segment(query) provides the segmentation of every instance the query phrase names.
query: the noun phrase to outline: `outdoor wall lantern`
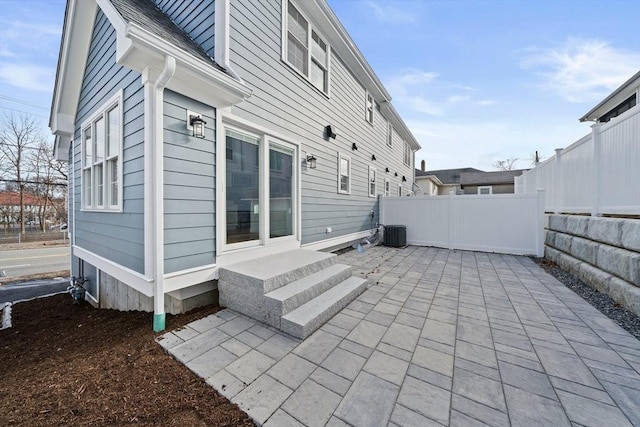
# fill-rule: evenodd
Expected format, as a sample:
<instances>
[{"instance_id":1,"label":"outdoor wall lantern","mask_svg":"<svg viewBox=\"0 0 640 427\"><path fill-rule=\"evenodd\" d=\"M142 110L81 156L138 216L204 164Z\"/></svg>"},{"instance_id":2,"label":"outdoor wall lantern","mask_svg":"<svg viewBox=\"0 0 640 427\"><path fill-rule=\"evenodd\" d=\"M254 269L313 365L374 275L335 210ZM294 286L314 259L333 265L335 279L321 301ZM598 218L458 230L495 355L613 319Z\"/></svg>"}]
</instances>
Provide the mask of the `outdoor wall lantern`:
<instances>
[{"instance_id":1,"label":"outdoor wall lantern","mask_svg":"<svg viewBox=\"0 0 640 427\"><path fill-rule=\"evenodd\" d=\"M389 173L390 171L388 167L386 167L385 170L386 173Z\"/></svg>"},{"instance_id":2,"label":"outdoor wall lantern","mask_svg":"<svg viewBox=\"0 0 640 427\"><path fill-rule=\"evenodd\" d=\"M327 138L336 139L337 136L335 128L330 125L327 125L325 128L325 133L326 131Z\"/></svg>"},{"instance_id":3,"label":"outdoor wall lantern","mask_svg":"<svg viewBox=\"0 0 640 427\"><path fill-rule=\"evenodd\" d=\"M375 154L372 154L371 159L372 161L376 161L377 160Z\"/></svg>"},{"instance_id":4,"label":"outdoor wall lantern","mask_svg":"<svg viewBox=\"0 0 640 427\"><path fill-rule=\"evenodd\" d=\"M313 155L308 155L306 159L308 165L310 169L316 169L317 163L317 158Z\"/></svg>"},{"instance_id":5,"label":"outdoor wall lantern","mask_svg":"<svg viewBox=\"0 0 640 427\"><path fill-rule=\"evenodd\" d=\"M358 148L356 144L357 143L352 143L352 151L354 151L358 150Z\"/></svg>"},{"instance_id":6,"label":"outdoor wall lantern","mask_svg":"<svg viewBox=\"0 0 640 427\"><path fill-rule=\"evenodd\" d=\"M405 176L402 177L402 182L406 182L407 181Z\"/></svg>"},{"instance_id":7,"label":"outdoor wall lantern","mask_svg":"<svg viewBox=\"0 0 640 427\"><path fill-rule=\"evenodd\" d=\"M204 138L205 125L206 123L200 116L194 115L189 115L189 124L192 128L193 136L197 138Z\"/></svg>"},{"instance_id":8,"label":"outdoor wall lantern","mask_svg":"<svg viewBox=\"0 0 640 427\"><path fill-rule=\"evenodd\" d=\"M396 173L395 171L394 176L397 177L398 175L397 171Z\"/></svg>"}]
</instances>

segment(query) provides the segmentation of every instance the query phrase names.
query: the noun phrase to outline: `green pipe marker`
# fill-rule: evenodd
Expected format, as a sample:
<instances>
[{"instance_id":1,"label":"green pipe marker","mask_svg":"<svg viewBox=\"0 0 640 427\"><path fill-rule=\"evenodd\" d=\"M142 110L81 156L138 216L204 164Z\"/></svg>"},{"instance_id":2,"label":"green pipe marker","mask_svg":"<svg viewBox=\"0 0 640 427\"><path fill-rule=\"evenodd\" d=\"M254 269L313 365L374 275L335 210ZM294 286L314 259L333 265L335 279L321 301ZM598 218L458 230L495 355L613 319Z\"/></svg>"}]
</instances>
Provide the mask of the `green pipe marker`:
<instances>
[{"instance_id":1,"label":"green pipe marker","mask_svg":"<svg viewBox=\"0 0 640 427\"><path fill-rule=\"evenodd\" d=\"M153 331L156 332L160 332L164 330L165 329L165 325L166 313L162 313L158 314L154 314L153 323Z\"/></svg>"}]
</instances>

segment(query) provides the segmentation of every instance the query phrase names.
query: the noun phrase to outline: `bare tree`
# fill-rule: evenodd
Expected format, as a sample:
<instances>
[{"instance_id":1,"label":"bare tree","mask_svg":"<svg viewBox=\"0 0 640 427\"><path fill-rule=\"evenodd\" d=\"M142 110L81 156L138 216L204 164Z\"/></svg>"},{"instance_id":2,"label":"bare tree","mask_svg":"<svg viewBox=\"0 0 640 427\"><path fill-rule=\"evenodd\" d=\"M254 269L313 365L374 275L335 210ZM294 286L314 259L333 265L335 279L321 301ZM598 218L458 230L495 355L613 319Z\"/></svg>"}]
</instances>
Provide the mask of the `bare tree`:
<instances>
[{"instance_id":1,"label":"bare tree","mask_svg":"<svg viewBox=\"0 0 640 427\"><path fill-rule=\"evenodd\" d=\"M1 175L6 179L13 179L18 186L19 198L19 217L21 232L25 232L25 205L24 201L26 181L30 178L28 161L29 159L28 151L32 149L36 149L44 139L35 120L31 116L24 115L4 114L0 122L0 159L2 162L0 165Z\"/></svg>"},{"instance_id":2,"label":"bare tree","mask_svg":"<svg viewBox=\"0 0 640 427\"><path fill-rule=\"evenodd\" d=\"M38 202L36 209L36 213L41 231L46 231L46 226L49 221L59 221L60 217L66 218L66 211L64 202L66 190L66 170L63 163L56 160L53 154L53 150L51 144L44 140L41 140L36 149L30 153L30 169L32 173L32 178L29 184L29 191Z\"/></svg>"},{"instance_id":3,"label":"bare tree","mask_svg":"<svg viewBox=\"0 0 640 427\"><path fill-rule=\"evenodd\" d=\"M507 171L514 170L515 168L515 164L518 160L518 158L507 158L506 160L502 160L496 161L491 165L495 168L502 171Z\"/></svg>"}]
</instances>

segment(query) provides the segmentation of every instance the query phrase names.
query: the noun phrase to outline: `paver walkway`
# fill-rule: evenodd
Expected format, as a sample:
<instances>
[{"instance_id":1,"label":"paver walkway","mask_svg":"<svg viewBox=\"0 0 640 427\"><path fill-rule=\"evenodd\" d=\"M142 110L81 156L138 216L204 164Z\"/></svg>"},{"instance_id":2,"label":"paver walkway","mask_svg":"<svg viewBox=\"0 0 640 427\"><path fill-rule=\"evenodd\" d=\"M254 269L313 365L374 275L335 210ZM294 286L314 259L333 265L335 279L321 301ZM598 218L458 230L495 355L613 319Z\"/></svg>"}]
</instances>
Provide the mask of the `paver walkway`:
<instances>
[{"instance_id":1,"label":"paver walkway","mask_svg":"<svg viewBox=\"0 0 640 427\"><path fill-rule=\"evenodd\" d=\"M355 274L365 274L378 282L310 337L301 342L227 309L163 336L159 344L248 413L259 424L270 426L430 426L441 425L464 426L640 426L640 342L600 313L526 257L415 247L400 249L376 247L361 255L354 251L340 256L339 262L353 265Z\"/></svg>"}]
</instances>

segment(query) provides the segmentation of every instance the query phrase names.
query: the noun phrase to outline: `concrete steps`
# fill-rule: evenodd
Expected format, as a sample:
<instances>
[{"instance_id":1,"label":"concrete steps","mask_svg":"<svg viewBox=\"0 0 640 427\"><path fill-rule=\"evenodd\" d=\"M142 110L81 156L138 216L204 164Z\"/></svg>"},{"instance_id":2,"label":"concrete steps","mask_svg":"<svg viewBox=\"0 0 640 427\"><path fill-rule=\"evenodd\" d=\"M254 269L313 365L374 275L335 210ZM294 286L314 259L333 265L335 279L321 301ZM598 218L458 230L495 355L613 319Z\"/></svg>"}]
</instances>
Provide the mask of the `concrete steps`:
<instances>
[{"instance_id":1,"label":"concrete steps","mask_svg":"<svg viewBox=\"0 0 640 427\"><path fill-rule=\"evenodd\" d=\"M280 329L286 333L299 338L305 338L312 333L352 301L366 289L367 285L367 280L356 277L351 277L332 288L282 317Z\"/></svg>"},{"instance_id":2,"label":"concrete steps","mask_svg":"<svg viewBox=\"0 0 640 427\"><path fill-rule=\"evenodd\" d=\"M349 265L338 264L336 255L305 250L295 250L229 266L220 270L218 285L220 304L277 328L298 338L304 338L313 332L366 289L367 281L353 276Z\"/></svg>"}]
</instances>

